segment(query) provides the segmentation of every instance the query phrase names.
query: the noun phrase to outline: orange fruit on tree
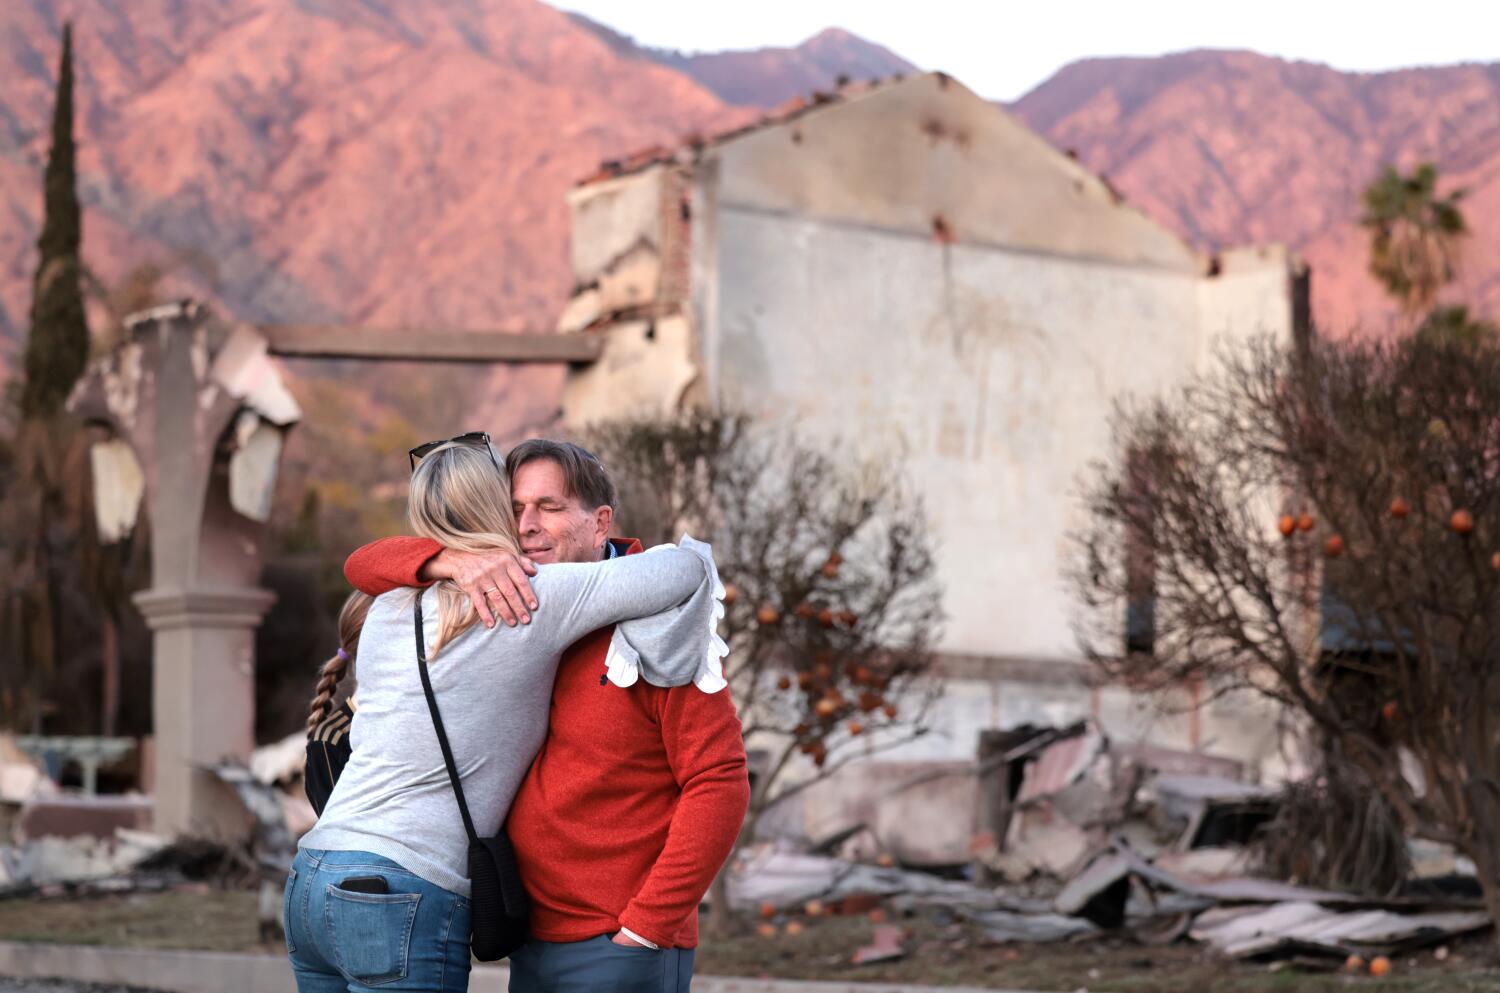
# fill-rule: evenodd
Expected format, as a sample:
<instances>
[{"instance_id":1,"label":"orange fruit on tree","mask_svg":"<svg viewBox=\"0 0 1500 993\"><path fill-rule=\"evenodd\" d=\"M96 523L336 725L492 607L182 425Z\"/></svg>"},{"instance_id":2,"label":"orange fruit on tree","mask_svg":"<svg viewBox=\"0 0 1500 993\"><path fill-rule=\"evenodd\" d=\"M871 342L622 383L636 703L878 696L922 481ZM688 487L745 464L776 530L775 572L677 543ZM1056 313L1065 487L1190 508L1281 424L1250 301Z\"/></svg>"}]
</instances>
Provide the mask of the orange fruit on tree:
<instances>
[{"instance_id":1,"label":"orange fruit on tree","mask_svg":"<svg viewBox=\"0 0 1500 993\"><path fill-rule=\"evenodd\" d=\"M1466 510L1460 509L1454 511L1450 518L1450 526L1457 533L1461 535L1470 534L1474 528L1474 521L1471 513Z\"/></svg>"},{"instance_id":2,"label":"orange fruit on tree","mask_svg":"<svg viewBox=\"0 0 1500 993\"><path fill-rule=\"evenodd\" d=\"M767 901L760 903L758 910L761 918L768 920L774 917L776 913L776 909L774 905Z\"/></svg>"},{"instance_id":3,"label":"orange fruit on tree","mask_svg":"<svg viewBox=\"0 0 1500 993\"><path fill-rule=\"evenodd\" d=\"M1315 527L1315 521L1312 515L1307 512L1303 512L1298 516L1297 523L1297 528L1303 532L1309 532Z\"/></svg>"},{"instance_id":4,"label":"orange fruit on tree","mask_svg":"<svg viewBox=\"0 0 1500 993\"><path fill-rule=\"evenodd\" d=\"M1390 700L1383 705L1381 710L1382 716L1388 722L1393 721L1398 717L1400 708L1398 702L1394 700Z\"/></svg>"},{"instance_id":5,"label":"orange fruit on tree","mask_svg":"<svg viewBox=\"0 0 1500 993\"><path fill-rule=\"evenodd\" d=\"M837 703L828 697L824 697L817 702L814 708L816 714L820 717L826 718L834 715L838 709Z\"/></svg>"},{"instance_id":6,"label":"orange fruit on tree","mask_svg":"<svg viewBox=\"0 0 1500 993\"><path fill-rule=\"evenodd\" d=\"M1376 957L1370 961L1369 968L1370 974L1375 977L1383 977L1390 974L1392 970L1392 964L1389 958L1383 955Z\"/></svg>"},{"instance_id":7,"label":"orange fruit on tree","mask_svg":"<svg viewBox=\"0 0 1500 993\"><path fill-rule=\"evenodd\" d=\"M1340 535L1332 535L1325 542L1324 549L1325 555L1330 558L1336 558L1342 555L1344 548L1344 541Z\"/></svg>"},{"instance_id":8,"label":"orange fruit on tree","mask_svg":"<svg viewBox=\"0 0 1500 993\"><path fill-rule=\"evenodd\" d=\"M834 613L829 609L825 608L818 613L818 621L825 627L831 627L834 622Z\"/></svg>"},{"instance_id":9,"label":"orange fruit on tree","mask_svg":"<svg viewBox=\"0 0 1500 993\"><path fill-rule=\"evenodd\" d=\"M739 591L733 583L729 583L724 586L725 591L722 600L725 605L731 605L738 599Z\"/></svg>"},{"instance_id":10,"label":"orange fruit on tree","mask_svg":"<svg viewBox=\"0 0 1500 993\"><path fill-rule=\"evenodd\" d=\"M897 709L895 705L887 702L883 707L883 712L888 719L894 719L897 714Z\"/></svg>"},{"instance_id":11,"label":"orange fruit on tree","mask_svg":"<svg viewBox=\"0 0 1500 993\"><path fill-rule=\"evenodd\" d=\"M857 736L861 734L863 730L863 725L857 721L851 721L848 726L849 735Z\"/></svg>"},{"instance_id":12,"label":"orange fruit on tree","mask_svg":"<svg viewBox=\"0 0 1500 993\"><path fill-rule=\"evenodd\" d=\"M804 905L804 911L808 917L819 917L824 911L824 906L821 900L815 899L811 899Z\"/></svg>"},{"instance_id":13,"label":"orange fruit on tree","mask_svg":"<svg viewBox=\"0 0 1500 993\"><path fill-rule=\"evenodd\" d=\"M1366 964L1364 959L1360 956L1356 954L1351 954L1346 959L1344 966L1345 971L1356 973L1363 971Z\"/></svg>"},{"instance_id":14,"label":"orange fruit on tree","mask_svg":"<svg viewBox=\"0 0 1500 993\"><path fill-rule=\"evenodd\" d=\"M1284 537L1290 537L1296 529L1297 522L1295 518L1290 515L1283 515L1279 520L1278 525L1278 529Z\"/></svg>"},{"instance_id":15,"label":"orange fruit on tree","mask_svg":"<svg viewBox=\"0 0 1500 993\"><path fill-rule=\"evenodd\" d=\"M757 612L756 616L758 623L764 626L774 625L778 622L780 615L778 610L774 607L770 605L763 605Z\"/></svg>"},{"instance_id":16,"label":"orange fruit on tree","mask_svg":"<svg viewBox=\"0 0 1500 993\"><path fill-rule=\"evenodd\" d=\"M810 673L806 672L798 673L797 680L799 688L804 689L808 689L811 685L813 677Z\"/></svg>"},{"instance_id":17,"label":"orange fruit on tree","mask_svg":"<svg viewBox=\"0 0 1500 993\"><path fill-rule=\"evenodd\" d=\"M819 661L814 670L815 677L821 681L828 681L832 676L832 669L829 663L825 661Z\"/></svg>"},{"instance_id":18,"label":"orange fruit on tree","mask_svg":"<svg viewBox=\"0 0 1500 993\"><path fill-rule=\"evenodd\" d=\"M858 702L859 709L865 713L870 713L880 708L884 702L883 698L877 693L869 692L865 692L860 694Z\"/></svg>"},{"instance_id":19,"label":"orange fruit on tree","mask_svg":"<svg viewBox=\"0 0 1500 993\"><path fill-rule=\"evenodd\" d=\"M1403 498L1398 496L1392 500L1389 510L1392 517L1398 519L1405 519L1411 512L1411 505Z\"/></svg>"},{"instance_id":20,"label":"orange fruit on tree","mask_svg":"<svg viewBox=\"0 0 1500 993\"><path fill-rule=\"evenodd\" d=\"M815 765L821 768L825 764L827 757L827 753L826 746L819 742L812 755L812 758Z\"/></svg>"},{"instance_id":21,"label":"orange fruit on tree","mask_svg":"<svg viewBox=\"0 0 1500 993\"><path fill-rule=\"evenodd\" d=\"M762 937L768 939L776 937L778 932L776 926L771 923L761 923L757 928L757 933Z\"/></svg>"},{"instance_id":22,"label":"orange fruit on tree","mask_svg":"<svg viewBox=\"0 0 1500 993\"><path fill-rule=\"evenodd\" d=\"M844 560L842 555L836 550L831 552L828 561L831 564L838 566L842 565Z\"/></svg>"},{"instance_id":23,"label":"orange fruit on tree","mask_svg":"<svg viewBox=\"0 0 1500 993\"><path fill-rule=\"evenodd\" d=\"M830 579L838 578L840 569L839 565L830 560L822 568L821 572L824 577Z\"/></svg>"},{"instance_id":24,"label":"orange fruit on tree","mask_svg":"<svg viewBox=\"0 0 1500 993\"><path fill-rule=\"evenodd\" d=\"M791 678L786 675L781 675L777 681L777 687L781 690L786 690L790 689L792 682Z\"/></svg>"},{"instance_id":25,"label":"orange fruit on tree","mask_svg":"<svg viewBox=\"0 0 1500 993\"><path fill-rule=\"evenodd\" d=\"M794 612L797 617L804 620L812 618L815 612L814 609L810 604L803 602L796 607Z\"/></svg>"},{"instance_id":26,"label":"orange fruit on tree","mask_svg":"<svg viewBox=\"0 0 1500 993\"><path fill-rule=\"evenodd\" d=\"M845 626L849 627L853 627L856 623L858 619L857 614L848 610L838 612L837 621Z\"/></svg>"}]
</instances>

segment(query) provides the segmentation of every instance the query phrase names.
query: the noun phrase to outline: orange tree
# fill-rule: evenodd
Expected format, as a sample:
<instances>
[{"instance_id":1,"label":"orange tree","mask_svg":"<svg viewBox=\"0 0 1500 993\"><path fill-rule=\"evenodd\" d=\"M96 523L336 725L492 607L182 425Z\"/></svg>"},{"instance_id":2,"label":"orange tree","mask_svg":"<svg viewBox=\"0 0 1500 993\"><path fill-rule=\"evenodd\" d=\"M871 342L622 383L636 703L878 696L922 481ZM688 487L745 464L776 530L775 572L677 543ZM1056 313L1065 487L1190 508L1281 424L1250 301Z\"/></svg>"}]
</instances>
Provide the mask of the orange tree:
<instances>
[{"instance_id":1,"label":"orange tree","mask_svg":"<svg viewBox=\"0 0 1500 993\"><path fill-rule=\"evenodd\" d=\"M1195 678L1221 690L1259 692L1283 704L1370 779L1412 832L1452 844L1476 863L1490 913L1500 921L1500 424L1500 346L1482 326L1455 331L1437 327L1395 342L1352 344L1311 341L1289 351L1266 342L1224 360L1218 370L1168 399L1118 412L1118 461L1096 467L1085 489L1090 522L1079 535L1074 583L1086 606L1085 636L1105 671L1136 686L1164 689ZM1132 651L1114 643L1128 604L1149 600L1154 640Z\"/></svg>"},{"instance_id":2,"label":"orange tree","mask_svg":"<svg viewBox=\"0 0 1500 993\"><path fill-rule=\"evenodd\" d=\"M859 463L787 430L758 425L743 415L704 413L673 418L623 421L596 428L586 440L610 468L621 488L621 533L633 533L649 544L676 539L684 530L712 543L726 591L723 633L731 649L726 669L752 760L753 798L740 842L750 839L764 813L851 762L894 747L924 733L933 690L927 677L942 616L926 519L896 465ZM722 872L712 895L713 927L722 932L728 920Z\"/></svg>"}]
</instances>

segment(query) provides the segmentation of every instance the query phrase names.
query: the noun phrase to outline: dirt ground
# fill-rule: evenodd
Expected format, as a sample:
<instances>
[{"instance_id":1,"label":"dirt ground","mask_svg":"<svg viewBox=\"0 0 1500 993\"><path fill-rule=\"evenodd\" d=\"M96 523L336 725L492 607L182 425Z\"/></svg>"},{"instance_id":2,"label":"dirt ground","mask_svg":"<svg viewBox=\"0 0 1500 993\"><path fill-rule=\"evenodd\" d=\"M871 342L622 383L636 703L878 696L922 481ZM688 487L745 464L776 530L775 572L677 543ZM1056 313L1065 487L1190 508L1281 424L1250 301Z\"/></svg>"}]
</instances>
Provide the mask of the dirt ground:
<instances>
[{"instance_id":1,"label":"dirt ground","mask_svg":"<svg viewBox=\"0 0 1500 993\"><path fill-rule=\"evenodd\" d=\"M727 940L704 939L695 968L700 975L734 975L829 980L982 986L1005 989L1134 993L1323 993L1364 990L1392 993L1500 993L1500 948L1488 934L1456 942L1441 961L1431 949L1395 960L1393 974L1383 979L1289 970L1275 971L1266 965L1228 962L1190 944L1154 948L1117 940L1097 940L1075 945L986 945L977 931L963 923L921 918L892 921L908 931L908 956L897 961L861 966L848 964L852 951L870 941L875 924L863 917L833 918L800 919L801 933L787 934L782 920L775 937L761 937L752 921L744 924L745 933ZM201 889L101 898L0 901L0 939L201 950L280 952L257 941L254 894Z\"/></svg>"},{"instance_id":2,"label":"dirt ground","mask_svg":"<svg viewBox=\"0 0 1500 993\"><path fill-rule=\"evenodd\" d=\"M214 951L246 951L267 950L259 943L256 919L256 895L252 892L214 890L204 887L165 892L80 899L17 899L0 901L0 939L7 940L162 949L184 949Z\"/></svg>"}]
</instances>

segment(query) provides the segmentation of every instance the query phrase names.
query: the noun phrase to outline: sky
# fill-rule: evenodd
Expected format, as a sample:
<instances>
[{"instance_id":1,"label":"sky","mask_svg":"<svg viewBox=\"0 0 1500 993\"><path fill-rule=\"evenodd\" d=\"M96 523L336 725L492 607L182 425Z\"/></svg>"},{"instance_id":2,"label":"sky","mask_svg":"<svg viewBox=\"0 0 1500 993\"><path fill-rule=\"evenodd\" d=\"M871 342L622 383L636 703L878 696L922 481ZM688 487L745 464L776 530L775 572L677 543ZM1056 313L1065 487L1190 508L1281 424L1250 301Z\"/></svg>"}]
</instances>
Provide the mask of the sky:
<instances>
[{"instance_id":1,"label":"sky","mask_svg":"<svg viewBox=\"0 0 1500 993\"><path fill-rule=\"evenodd\" d=\"M943 69L987 98L1013 101L1067 63L1090 56L1153 55L1193 48L1248 48L1265 54L1329 64L1339 69L1365 71L1469 61L1500 62L1500 0L1405 0L1251 0L1247 2L1168 0L1030 0L1024 3L995 0L761 0L729 3L714 0L551 0L556 6L586 14L651 46L700 51L793 45L827 27L840 27L885 46L923 69Z\"/></svg>"}]
</instances>

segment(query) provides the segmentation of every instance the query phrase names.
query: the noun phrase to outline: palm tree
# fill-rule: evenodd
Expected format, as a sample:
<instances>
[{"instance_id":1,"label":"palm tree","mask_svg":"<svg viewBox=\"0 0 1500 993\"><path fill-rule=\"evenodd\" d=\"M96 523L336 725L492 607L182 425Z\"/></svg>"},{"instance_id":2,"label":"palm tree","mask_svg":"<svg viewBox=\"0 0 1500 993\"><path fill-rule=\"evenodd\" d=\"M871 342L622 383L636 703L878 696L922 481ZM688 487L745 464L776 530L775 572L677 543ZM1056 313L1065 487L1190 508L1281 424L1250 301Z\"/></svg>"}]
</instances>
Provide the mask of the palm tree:
<instances>
[{"instance_id":1,"label":"palm tree","mask_svg":"<svg viewBox=\"0 0 1500 993\"><path fill-rule=\"evenodd\" d=\"M1362 194L1365 210L1360 222L1371 234L1370 271L1400 303L1405 314L1414 321L1431 309L1442 287L1454 279L1460 240L1469 233L1458 204L1466 192L1460 188L1441 198L1437 193L1438 174L1433 163L1422 163L1405 176L1391 165Z\"/></svg>"}]
</instances>

